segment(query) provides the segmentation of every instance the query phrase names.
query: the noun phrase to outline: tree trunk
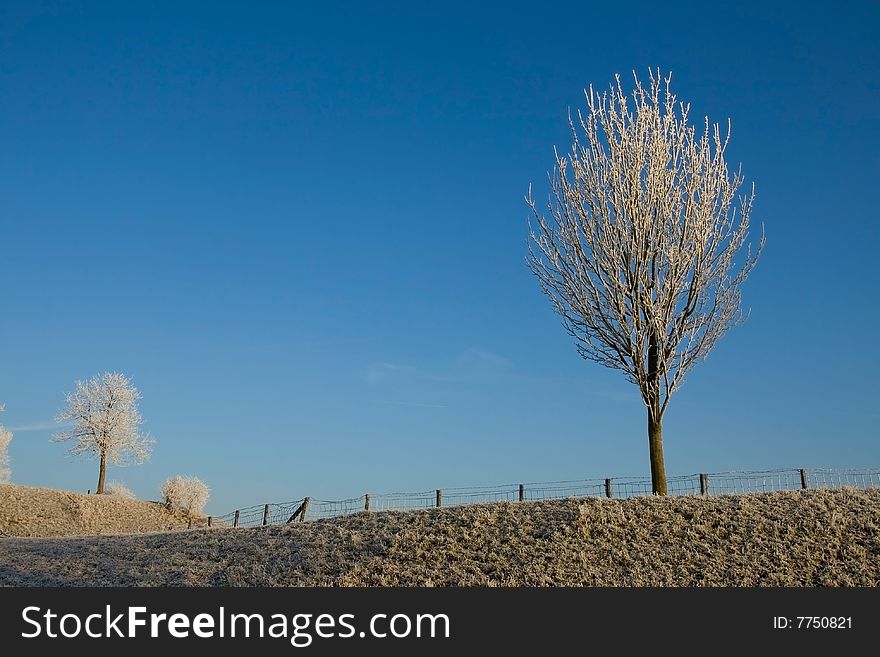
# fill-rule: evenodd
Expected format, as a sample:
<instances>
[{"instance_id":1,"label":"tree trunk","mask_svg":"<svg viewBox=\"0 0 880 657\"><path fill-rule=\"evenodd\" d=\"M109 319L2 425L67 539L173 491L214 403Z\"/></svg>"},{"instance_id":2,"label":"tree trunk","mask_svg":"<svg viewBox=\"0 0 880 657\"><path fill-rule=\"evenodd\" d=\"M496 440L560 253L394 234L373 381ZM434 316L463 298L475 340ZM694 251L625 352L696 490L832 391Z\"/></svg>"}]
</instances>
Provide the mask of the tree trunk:
<instances>
[{"instance_id":1,"label":"tree trunk","mask_svg":"<svg viewBox=\"0 0 880 657\"><path fill-rule=\"evenodd\" d=\"M667 484L664 459L663 455L662 432L662 416L655 419L655 415L649 408L648 415L648 434L653 494L667 495Z\"/></svg>"},{"instance_id":2,"label":"tree trunk","mask_svg":"<svg viewBox=\"0 0 880 657\"><path fill-rule=\"evenodd\" d=\"M106 453L102 452L100 458L100 464L99 477L96 492L96 494L103 494L104 490L105 479L106 473Z\"/></svg>"},{"instance_id":3,"label":"tree trunk","mask_svg":"<svg viewBox=\"0 0 880 657\"><path fill-rule=\"evenodd\" d=\"M648 370L647 374L648 382L647 396L648 400L648 435L653 494L667 495L667 485L662 440L662 423L659 362L659 348L656 335L652 332L649 338L648 361Z\"/></svg>"}]
</instances>

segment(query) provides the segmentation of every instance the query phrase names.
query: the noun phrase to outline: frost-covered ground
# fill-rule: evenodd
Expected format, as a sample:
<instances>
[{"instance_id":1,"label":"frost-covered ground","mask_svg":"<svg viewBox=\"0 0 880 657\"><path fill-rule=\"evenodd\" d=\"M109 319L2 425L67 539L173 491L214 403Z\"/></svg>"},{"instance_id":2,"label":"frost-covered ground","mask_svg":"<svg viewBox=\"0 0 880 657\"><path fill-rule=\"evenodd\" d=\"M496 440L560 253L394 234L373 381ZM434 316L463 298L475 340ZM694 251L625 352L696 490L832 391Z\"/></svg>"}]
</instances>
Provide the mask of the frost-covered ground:
<instances>
[{"instance_id":1,"label":"frost-covered ground","mask_svg":"<svg viewBox=\"0 0 880 657\"><path fill-rule=\"evenodd\" d=\"M89 495L45 488L24 487L0 483L0 537L82 536L88 534L111 534L153 532L184 529L188 527L191 519L184 513L168 511L162 504L103 495ZM205 524L205 519L201 517L192 517L193 525Z\"/></svg>"},{"instance_id":2,"label":"frost-covered ground","mask_svg":"<svg viewBox=\"0 0 880 657\"><path fill-rule=\"evenodd\" d=\"M480 586L877 586L880 582L880 491L843 490L805 491L705 498L693 497L645 498L622 500L592 499L498 504L404 512L363 513L334 519L276 527L245 529L214 528L134 536L111 536L53 539L0 538L0 585L131 585Z\"/></svg>"}]
</instances>

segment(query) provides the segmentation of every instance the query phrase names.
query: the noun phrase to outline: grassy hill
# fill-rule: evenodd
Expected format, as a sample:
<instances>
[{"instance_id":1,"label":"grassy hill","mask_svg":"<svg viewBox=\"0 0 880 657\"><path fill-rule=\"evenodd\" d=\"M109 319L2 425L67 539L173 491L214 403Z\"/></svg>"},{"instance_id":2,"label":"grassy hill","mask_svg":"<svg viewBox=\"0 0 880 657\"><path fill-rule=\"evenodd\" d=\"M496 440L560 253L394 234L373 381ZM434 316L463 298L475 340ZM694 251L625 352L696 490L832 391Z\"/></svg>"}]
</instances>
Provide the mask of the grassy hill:
<instances>
[{"instance_id":1,"label":"grassy hill","mask_svg":"<svg viewBox=\"0 0 880 657\"><path fill-rule=\"evenodd\" d=\"M185 514L168 510L160 503L126 499L105 495L89 495L51 489L0 484L0 537L23 537L78 536L93 534L115 534L153 532L188 528L190 519Z\"/></svg>"},{"instance_id":2,"label":"grassy hill","mask_svg":"<svg viewBox=\"0 0 880 657\"><path fill-rule=\"evenodd\" d=\"M0 585L127 585L399 586L880 586L880 491L841 490L818 490L704 498L696 497L642 498L622 500L592 499L495 504L404 512L364 513L328 520L262 528L213 528L137 536L100 536L60 539L0 539Z\"/></svg>"}]
</instances>

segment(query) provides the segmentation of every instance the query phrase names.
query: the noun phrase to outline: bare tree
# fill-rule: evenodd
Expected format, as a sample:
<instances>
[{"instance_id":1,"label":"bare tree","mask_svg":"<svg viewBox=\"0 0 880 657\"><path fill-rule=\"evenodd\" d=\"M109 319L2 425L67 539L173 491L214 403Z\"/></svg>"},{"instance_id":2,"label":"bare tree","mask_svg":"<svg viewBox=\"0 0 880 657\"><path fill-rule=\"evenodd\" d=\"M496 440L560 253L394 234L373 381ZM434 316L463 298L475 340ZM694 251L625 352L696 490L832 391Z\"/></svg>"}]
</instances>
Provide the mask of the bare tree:
<instances>
[{"instance_id":1,"label":"bare tree","mask_svg":"<svg viewBox=\"0 0 880 657\"><path fill-rule=\"evenodd\" d=\"M0 483L6 483L10 481L11 475L11 470L7 448L11 441L13 436L12 432L8 431L4 426L0 425ZM5 406L0 403L0 412L5 411Z\"/></svg>"},{"instance_id":2,"label":"bare tree","mask_svg":"<svg viewBox=\"0 0 880 657\"><path fill-rule=\"evenodd\" d=\"M645 89L636 75L631 97L624 92L619 75L606 93L585 92L588 111L569 121L574 143L568 156L557 153L546 217L539 213L530 191L526 199L537 222L530 229L528 262L583 357L622 372L639 388L648 416L648 436L653 493L667 494L661 422L671 396L681 385L686 372L706 356L727 328L746 319L741 310L741 286L757 262L764 243L763 232L756 250L746 243L755 189L736 199L743 177L740 169L730 175L724 158L730 134L730 122L723 138L719 126L706 120L701 135L688 123L689 105L678 102L670 90L671 76L663 78L659 70L650 72L650 84Z\"/></svg>"},{"instance_id":3,"label":"bare tree","mask_svg":"<svg viewBox=\"0 0 880 657\"><path fill-rule=\"evenodd\" d=\"M107 462L118 464L131 462L142 463L149 459L153 442L149 436L141 434L138 428L142 421L137 405L140 394L126 376L116 373L105 373L86 382L76 381L76 391L66 394L66 407L57 414L56 422L71 422L71 428L54 435L52 440L58 442L72 440L76 443L68 450L71 455L86 454L99 457L100 461L99 475L96 493L103 494Z\"/></svg>"}]
</instances>

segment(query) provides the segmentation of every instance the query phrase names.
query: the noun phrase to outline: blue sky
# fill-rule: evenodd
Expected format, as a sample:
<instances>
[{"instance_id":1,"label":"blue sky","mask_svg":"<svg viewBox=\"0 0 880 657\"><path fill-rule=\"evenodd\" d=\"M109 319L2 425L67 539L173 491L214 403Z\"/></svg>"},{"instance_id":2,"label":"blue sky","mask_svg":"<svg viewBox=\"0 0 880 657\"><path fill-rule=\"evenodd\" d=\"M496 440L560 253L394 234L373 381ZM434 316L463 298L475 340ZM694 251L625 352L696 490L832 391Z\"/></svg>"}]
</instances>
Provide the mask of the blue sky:
<instances>
[{"instance_id":1,"label":"blue sky","mask_svg":"<svg viewBox=\"0 0 880 657\"><path fill-rule=\"evenodd\" d=\"M758 188L753 221L765 224L767 248L743 293L752 318L726 335L673 399L665 419L666 463L670 474L737 469L880 466L877 327L878 181L880 177L880 10L876 3L800 3L794 14L769 3L557 3L552 9L533 3L348 3L316 8L314 3L28 3L5 2L0 9L0 275L0 399L8 408L0 420L16 433L10 448L15 483L85 491L95 486L97 462L71 460L50 440L52 420L75 381L109 370L125 372L141 391L144 426L157 440L150 463L108 472L146 499L156 499L160 482L176 474L199 476L213 488L210 512L310 495L323 499L447 486L649 474L644 410L636 391L621 374L582 360L525 264L528 184L544 199L555 145L568 148L567 111L583 106L583 88L658 66L673 73L673 88L696 116L733 124L729 157Z\"/></svg>"}]
</instances>

